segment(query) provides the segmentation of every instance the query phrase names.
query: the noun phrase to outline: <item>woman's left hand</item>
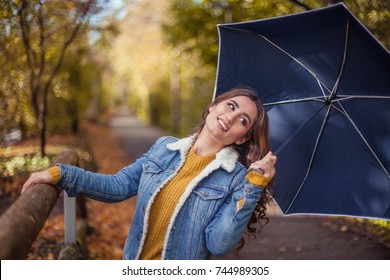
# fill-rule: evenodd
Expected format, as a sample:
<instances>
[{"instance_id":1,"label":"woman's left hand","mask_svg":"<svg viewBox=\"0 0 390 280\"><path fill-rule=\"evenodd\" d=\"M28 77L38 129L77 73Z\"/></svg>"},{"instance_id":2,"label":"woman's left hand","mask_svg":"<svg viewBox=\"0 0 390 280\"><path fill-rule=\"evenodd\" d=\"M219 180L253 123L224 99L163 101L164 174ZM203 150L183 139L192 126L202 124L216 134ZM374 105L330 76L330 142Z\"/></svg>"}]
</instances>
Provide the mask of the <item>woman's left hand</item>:
<instances>
[{"instance_id":1,"label":"woman's left hand","mask_svg":"<svg viewBox=\"0 0 390 280\"><path fill-rule=\"evenodd\" d=\"M262 159L252 163L249 168L250 169L255 169L260 170L263 174L263 176L271 179L273 178L276 172L276 170L274 166L276 162L277 158L270 150L267 155L262 158Z\"/></svg>"}]
</instances>

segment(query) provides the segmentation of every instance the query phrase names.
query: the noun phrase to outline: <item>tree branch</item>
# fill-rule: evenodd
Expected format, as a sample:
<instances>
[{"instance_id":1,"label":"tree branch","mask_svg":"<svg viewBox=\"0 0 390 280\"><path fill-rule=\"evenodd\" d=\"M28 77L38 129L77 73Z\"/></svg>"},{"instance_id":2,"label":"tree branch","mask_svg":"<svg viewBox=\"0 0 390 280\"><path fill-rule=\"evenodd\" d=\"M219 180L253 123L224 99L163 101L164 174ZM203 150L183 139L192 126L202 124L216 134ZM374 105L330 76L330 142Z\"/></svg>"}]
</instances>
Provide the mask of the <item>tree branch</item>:
<instances>
[{"instance_id":1,"label":"tree branch","mask_svg":"<svg viewBox=\"0 0 390 280\"><path fill-rule=\"evenodd\" d=\"M65 42L61 50L60 55L54 68L50 76L46 85L45 86L45 91L48 90L51 84L53 79L59 70L64 58L66 50L70 44L75 38L79 30L83 24L86 16L91 7L95 0L91 0L84 4L84 8L81 12L81 16L82 20L78 22ZM79 16L80 15L76 16L76 21Z\"/></svg>"},{"instance_id":2,"label":"tree branch","mask_svg":"<svg viewBox=\"0 0 390 280\"><path fill-rule=\"evenodd\" d=\"M42 9L43 9L41 1L40 1L39 5L38 16L38 22L40 33L40 42L39 40L40 48L40 60L38 78L40 81L45 69L46 59L46 50L45 35L45 31L43 14Z\"/></svg>"}]
</instances>

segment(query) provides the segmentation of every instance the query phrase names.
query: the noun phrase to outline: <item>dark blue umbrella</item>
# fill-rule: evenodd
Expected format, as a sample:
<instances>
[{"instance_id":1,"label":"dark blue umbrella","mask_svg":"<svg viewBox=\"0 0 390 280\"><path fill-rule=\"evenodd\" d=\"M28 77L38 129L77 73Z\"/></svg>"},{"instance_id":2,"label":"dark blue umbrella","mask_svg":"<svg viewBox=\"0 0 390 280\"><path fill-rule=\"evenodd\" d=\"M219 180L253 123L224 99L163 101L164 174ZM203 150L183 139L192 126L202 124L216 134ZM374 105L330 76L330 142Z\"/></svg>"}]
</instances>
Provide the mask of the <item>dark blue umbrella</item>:
<instances>
[{"instance_id":1,"label":"dark blue umbrella","mask_svg":"<svg viewBox=\"0 0 390 280\"><path fill-rule=\"evenodd\" d=\"M351 216L390 219L390 54L342 3L320 9L286 16L248 22L218 25L220 45L215 96L233 87L248 86L256 90L266 107L270 121L270 135L273 152L278 156L276 177L274 181L274 198L284 214L317 214Z\"/></svg>"}]
</instances>

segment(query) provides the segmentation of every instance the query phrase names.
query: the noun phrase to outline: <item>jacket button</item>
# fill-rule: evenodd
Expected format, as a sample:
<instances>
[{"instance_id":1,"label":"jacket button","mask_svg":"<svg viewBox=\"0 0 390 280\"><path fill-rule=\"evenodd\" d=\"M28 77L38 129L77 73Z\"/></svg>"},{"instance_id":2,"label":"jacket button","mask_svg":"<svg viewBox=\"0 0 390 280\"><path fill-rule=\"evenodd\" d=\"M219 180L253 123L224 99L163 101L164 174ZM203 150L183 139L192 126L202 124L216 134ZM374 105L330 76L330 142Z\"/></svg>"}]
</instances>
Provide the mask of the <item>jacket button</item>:
<instances>
[{"instance_id":1,"label":"jacket button","mask_svg":"<svg viewBox=\"0 0 390 280\"><path fill-rule=\"evenodd\" d=\"M205 192L204 195L206 197L210 196L209 195L209 192Z\"/></svg>"}]
</instances>

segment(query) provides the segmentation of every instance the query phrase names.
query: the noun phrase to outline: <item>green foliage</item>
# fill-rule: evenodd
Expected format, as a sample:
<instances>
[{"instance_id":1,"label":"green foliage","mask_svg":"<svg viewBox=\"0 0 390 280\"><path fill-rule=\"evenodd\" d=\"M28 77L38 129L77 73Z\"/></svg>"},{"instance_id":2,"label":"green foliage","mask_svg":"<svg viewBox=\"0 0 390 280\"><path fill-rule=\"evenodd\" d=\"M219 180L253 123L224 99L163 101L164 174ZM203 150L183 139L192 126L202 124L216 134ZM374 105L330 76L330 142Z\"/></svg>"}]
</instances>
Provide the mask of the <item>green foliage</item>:
<instances>
[{"instance_id":1,"label":"green foliage","mask_svg":"<svg viewBox=\"0 0 390 280\"><path fill-rule=\"evenodd\" d=\"M35 117L31 114L32 112L25 98L26 93L25 88L27 81L25 77L27 74L24 67L25 62L23 50L18 30L18 22L15 16L14 10L12 8L11 1L1 1L0 6L0 63L2 66L0 70L0 139L2 134L8 133L13 128L20 124L29 132L31 131L31 123L35 124Z\"/></svg>"},{"instance_id":2,"label":"green foliage","mask_svg":"<svg viewBox=\"0 0 390 280\"><path fill-rule=\"evenodd\" d=\"M351 218L347 220L353 224L359 225L358 226L360 231L375 237L375 239L379 240L384 243L390 245L390 221L386 220L374 219L352 218Z\"/></svg>"},{"instance_id":3,"label":"green foliage","mask_svg":"<svg viewBox=\"0 0 390 280\"><path fill-rule=\"evenodd\" d=\"M350 9L359 19L375 36L387 49L390 49L390 1L374 0L369 1L367 0L346 0L345 3Z\"/></svg>"},{"instance_id":4,"label":"green foliage","mask_svg":"<svg viewBox=\"0 0 390 280\"><path fill-rule=\"evenodd\" d=\"M171 128L171 118L169 117L171 113L171 109L172 99L170 94L166 94L170 91L169 85L166 81L162 81L151 89L149 105L150 106L149 110L150 114L150 123L161 128L166 131L169 131Z\"/></svg>"},{"instance_id":5,"label":"green foliage","mask_svg":"<svg viewBox=\"0 0 390 280\"><path fill-rule=\"evenodd\" d=\"M171 20L167 21L163 27L167 39L173 46L180 46L184 51L191 52L198 52L205 64L216 65L218 53L218 40L217 25L229 22L238 22L265 18L287 14L303 10L291 2L283 0L265 1L236 0L226 1L206 0L202 1L184 0L173 0L170 11L171 15Z\"/></svg>"},{"instance_id":6,"label":"green foliage","mask_svg":"<svg viewBox=\"0 0 390 280\"><path fill-rule=\"evenodd\" d=\"M390 243L390 221L384 220L373 220L371 221L374 226L374 233L378 235L381 235L383 240L386 242Z\"/></svg>"},{"instance_id":7,"label":"green foliage","mask_svg":"<svg viewBox=\"0 0 390 280\"><path fill-rule=\"evenodd\" d=\"M390 232L390 221L384 220L373 220L373 224L377 225L386 229L389 230L389 234Z\"/></svg>"},{"instance_id":8,"label":"green foliage","mask_svg":"<svg viewBox=\"0 0 390 280\"><path fill-rule=\"evenodd\" d=\"M53 94L49 100L49 127L50 131L61 131L71 128L73 132L77 132L78 125L80 121L84 116L87 109L93 99L101 97L102 91L101 87L102 67L96 60L94 56L87 51L86 43L83 44L79 43L68 51L72 54L62 68L61 73L57 76L56 84L53 88Z\"/></svg>"},{"instance_id":9,"label":"green foliage","mask_svg":"<svg viewBox=\"0 0 390 280\"><path fill-rule=\"evenodd\" d=\"M45 169L49 166L50 162L51 161L49 157L42 157L39 153L34 155L18 155L11 158L4 159L0 159L0 176L5 177L10 177L14 176L18 174L23 174L40 170Z\"/></svg>"}]
</instances>

